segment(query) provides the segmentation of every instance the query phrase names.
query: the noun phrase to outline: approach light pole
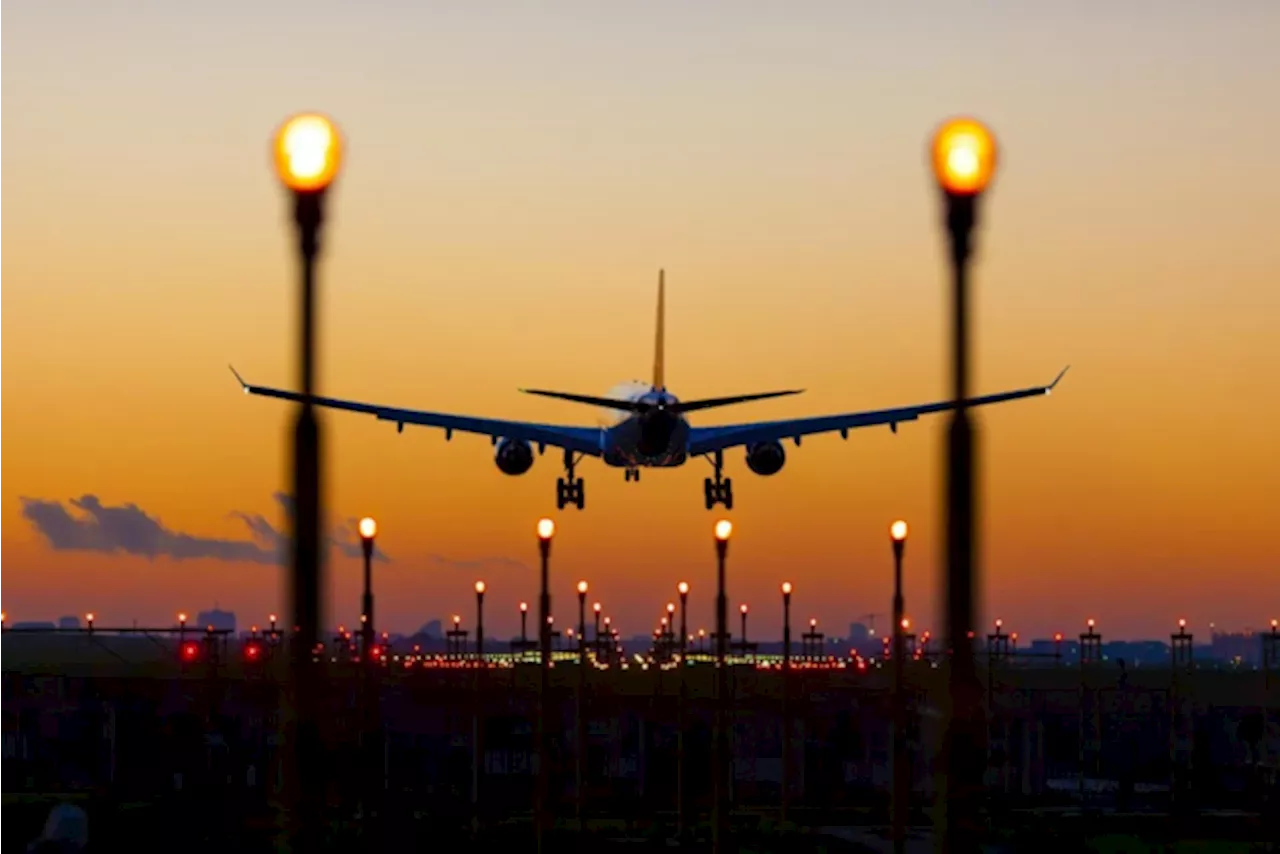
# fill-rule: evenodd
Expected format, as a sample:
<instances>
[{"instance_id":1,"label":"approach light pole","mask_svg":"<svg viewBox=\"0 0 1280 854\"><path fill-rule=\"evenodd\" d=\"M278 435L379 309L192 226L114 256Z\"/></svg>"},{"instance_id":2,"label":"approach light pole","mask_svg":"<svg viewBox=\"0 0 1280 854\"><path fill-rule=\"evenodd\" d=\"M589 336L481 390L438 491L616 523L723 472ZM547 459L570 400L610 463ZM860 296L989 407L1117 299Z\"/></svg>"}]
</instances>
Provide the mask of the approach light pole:
<instances>
[{"instance_id":1,"label":"approach light pole","mask_svg":"<svg viewBox=\"0 0 1280 854\"><path fill-rule=\"evenodd\" d=\"M715 767L713 783L714 802L712 837L714 854L722 854L728 851L728 786L729 749L727 713L728 687L726 653L728 635L727 622L726 561L729 542L733 529L732 522L723 518L715 523L714 532L717 560L716 641L716 694L715 717Z\"/></svg>"},{"instance_id":2,"label":"approach light pole","mask_svg":"<svg viewBox=\"0 0 1280 854\"><path fill-rule=\"evenodd\" d=\"M685 775L686 753L685 740L687 692L687 654L688 650L687 607L690 585L685 581L680 581L677 586L680 605L680 639L679 643L680 657L677 736L677 779L676 783L677 819L676 838L683 844L685 833Z\"/></svg>"},{"instance_id":3,"label":"approach light pole","mask_svg":"<svg viewBox=\"0 0 1280 854\"><path fill-rule=\"evenodd\" d=\"M477 612L476 647L477 663L483 667L485 662L484 641L484 626L483 617L484 597L487 586L483 580L476 580L474 588L476 594Z\"/></svg>"},{"instance_id":4,"label":"approach light pole","mask_svg":"<svg viewBox=\"0 0 1280 854\"><path fill-rule=\"evenodd\" d=\"M322 676L311 664L322 621L322 567L320 557L321 480L319 469L319 427L313 405L315 364L315 314L314 271L327 191L339 172L344 147L335 123L320 114L297 114L281 124L274 137L272 148L277 175L292 197L301 264L299 363L301 401L293 436L293 492L295 505L291 587L294 625L299 629L292 653L293 677L292 720L285 723L291 773L289 790L294 802L290 839L293 852L318 850L320 829L324 825L325 751L320 731Z\"/></svg>"},{"instance_id":5,"label":"approach light pole","mask_svg":"<svg viewBox=\"0 0 1280 854\"><path fill-rule=\"evenodd\" d=\"M363 556L362 636L362 652L367 666L372 666L374 642L376 635L374 621L374 599L372 589L372 561L377 530L377 522L371 517L363 517L357 525L361 541Z\"/></svg>"},{"instance_id":6,"label":"approach light pole","mask_svg":"<svg viewBox=\"0 0 1280 854\"><path fill-rule=\"evenodd\" d=\"M790 775L792 734L790 700L790 678L791 626L790 621L793 586L790 581L784 581L780 586L783 602L782 705L782 777L780 785L781 793L781 821L785 830L790 798Z\"/></svg>"},{"instance_id":7,"label":"approach light pole","mask_svg":"<svg viewBox=\"0 0 1280 854\"><path fill-rule=\"evenodd\" d=\"M536 829L536 851L540 854L547 854L546 842L547 804L549 796L549 766L550 762L548 723L549 688L549 670L552 665L551 636L551 599L549 589L549 557L556 526L554 520L542 517L536 525L540 554L539 638L540 658L540 671L538 700L537 777L535 821Z\"/></svg>"},{"instance_id":8,"label":"approach light pole","mask_svg":"<svg viewBox=\"0 0 1280 854\"><path fill-rule=\"evenodd\" d=\"M943 197L953 279L952 396L955 406L948 431L946 633L952 652L940 792L942 799L942 850L948 854L976 851L980 840L985 723L973 652L974 604L978 587L974 563L975 547L974 429L968 408L969 390L969 308L968 275L972 233L978 218L978 202L994 175L998 151L993 135L982 123L966 117L947 121L936 131L930 146L930 162Z\"/></svg>"},{"instance_id":9,"label":"approach light pole","mask_svg":"<svg viewBox=\"0 0 1280 854\"><path fill-rule=\"evenodd\" d=\"M586 734L585 703L587 664L587 643L585 626L586 612L586 599L589 586L587 580L580 580L577 585L579 612L578 635L578 672L576 706L575 783L575 799L577 826L579 834L585 833L584 819L586 748Z\"/></svg>"},{"instance_id":10,"label":"approach light pole","mask_svg":"<svg viewBox=\"0 0 1280 854\"><path fill-rule=\"evenodd\" d=\"M906 737L906 711L904 687L905 650L904 635L903 559L908 529L906 521L896 520L890 527L894 564L894 591L892 603L893 627L892 668L892 710L893 730L892 753L892 836L894 854L901 854L905 851L910 791Z\"/></svg>"}]
</instances>

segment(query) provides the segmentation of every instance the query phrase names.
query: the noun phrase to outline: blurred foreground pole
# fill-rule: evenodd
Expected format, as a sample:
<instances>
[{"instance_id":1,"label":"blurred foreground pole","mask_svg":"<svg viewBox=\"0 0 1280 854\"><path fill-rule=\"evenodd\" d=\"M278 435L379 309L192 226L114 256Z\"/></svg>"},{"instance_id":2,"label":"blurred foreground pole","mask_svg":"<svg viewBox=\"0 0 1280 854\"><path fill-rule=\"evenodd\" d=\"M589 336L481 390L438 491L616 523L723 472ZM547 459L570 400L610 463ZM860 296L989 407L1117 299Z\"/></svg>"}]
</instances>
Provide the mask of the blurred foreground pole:
<instances>
[{"instance_id":1,"label":"blurred foreground pole","mask_svg":"<svg viewBox=\"0 0 1280 854\"><path fill-rule=\"evenodd\" d=\"M314 269L323 217L325 193L337 174L341 162L342 146L337 129L329 119L316 113L293 116L282 125L274 138L274 161L280 179L292 195L299 240L301 271L299 360L301 404L294 431L293 486L295 504L290 592L296 633L292 651L291 695L285 714L287 793L291 802L288 820L291 851L316 852L324 847L325 756L319 723L324 717L321 706L324 698L320 669L311 663L322 623L320 542L321 488L319 466L319 428L312 401L314 390L314 338L315 316Z\"/></svg>"},{"instance_id":2,"label":"blurred foreground pole","mask_svg":"<svg viewBox=\"0 0 1280 854\"><path fill-rule=\"evenodd\" d=\"M941 850L947 854L978 851L981 841L985 717L973 653L974 604L976 596L975 545L974 430L969 412L968 269L971 236L977 217L978 199L993 175L996 159L995 139L983 125L971 119L954 119L943 124L932 139L931 154L933 168L944 198L953 280L953 398L955 405L948 433L947 517L946 634L951 650L940 794L943 800Z\"/></svg>"}]
</instances>

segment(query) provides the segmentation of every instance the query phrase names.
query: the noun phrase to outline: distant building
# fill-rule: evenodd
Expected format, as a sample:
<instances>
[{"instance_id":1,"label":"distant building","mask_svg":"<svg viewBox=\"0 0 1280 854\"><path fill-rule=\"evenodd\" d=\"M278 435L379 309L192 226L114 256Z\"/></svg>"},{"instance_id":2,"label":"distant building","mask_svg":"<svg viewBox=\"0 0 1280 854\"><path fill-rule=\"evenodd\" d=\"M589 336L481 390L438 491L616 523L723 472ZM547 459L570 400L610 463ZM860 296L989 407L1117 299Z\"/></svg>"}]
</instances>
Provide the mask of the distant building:
<instances>
[{"instance_id":1,"label":"distant building","mask_svg":"<svg viewBox=\"0 0 1280 854\"><path fill-rule=\"evenodd\" d=\"M1213 633L1209 653L1211 658L1221 662L1248 665L1257 665L1261 663L1261 638L1252 629L1243 632L1225 633Z\"/></svg>"},{"instance_id":2,"label":"distant building","mask_svg":"<svg viewBox=\"0 0 1280 854\"><path fill-rule=\"evenodd\" d=\"M75 630L81 628L81 622L79 616L71 615L59 617L57 624L57 628L65 630Z\"/></svg>"},{"instance_id":3,"label":"distant building","mask_svg":"<svg viewBox=\"0 0 1280 854\"><path fill-rule=\"evenodd\" d=\"M21 630L50 630L55 628L55 624L51 621L27 621L15 623L11 628Z\"/></svg>"},{"instance_id":4,"label":"distant building","mask_svg":"<svg viewBox=\"0 0 1280 854\"><path fill-rule=\"evenodd\" d=\"M222 611L215 607L213 610L199 612L193 627L203 629L211 626L214 630L225 630L234 634L236 630L236 617L234 613Z\"/></svg>"}]
</instances>

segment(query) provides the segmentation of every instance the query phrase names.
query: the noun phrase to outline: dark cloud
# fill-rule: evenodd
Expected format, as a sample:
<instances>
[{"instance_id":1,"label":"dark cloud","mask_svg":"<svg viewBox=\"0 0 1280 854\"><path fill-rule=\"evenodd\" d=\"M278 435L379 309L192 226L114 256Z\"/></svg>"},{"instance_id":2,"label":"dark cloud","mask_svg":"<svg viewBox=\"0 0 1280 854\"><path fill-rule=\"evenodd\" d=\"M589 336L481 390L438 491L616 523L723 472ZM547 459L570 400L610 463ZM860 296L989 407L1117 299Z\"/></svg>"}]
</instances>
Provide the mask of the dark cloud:
<instances>
[{"instance_id":1,"label":"dark cloud","mask_svg":"<svg viewBox=\"0 0 1280 854\"><path fill-rule=\"evenodd\" d=\"M22 513L55 550L131 554L152 558L163 556L178 559L207 559L275 565L286 564L293 511L292 497L277 492L274 496L285 517L285 526L277 527L263 515L236 512L231 515L246 525L249 539L223 539L203 537L166 528L160 520L132 503L115 506L104 505L97 496L87 495L66 502L21 497ZM329 545L348 557L359 557L362 549L352 519L331 527ZM386 562L390 559L379 549L375 549L375 559Z\"/></svg>"}]
</instances>

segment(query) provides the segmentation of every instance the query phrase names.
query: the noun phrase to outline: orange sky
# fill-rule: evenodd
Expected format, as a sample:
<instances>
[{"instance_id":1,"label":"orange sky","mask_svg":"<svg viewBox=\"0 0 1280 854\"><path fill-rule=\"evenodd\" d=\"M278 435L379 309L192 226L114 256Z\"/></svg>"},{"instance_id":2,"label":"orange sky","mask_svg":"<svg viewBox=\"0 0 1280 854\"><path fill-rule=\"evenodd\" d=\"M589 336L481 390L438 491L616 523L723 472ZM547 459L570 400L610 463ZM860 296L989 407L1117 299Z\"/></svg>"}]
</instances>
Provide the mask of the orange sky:
<instances>
[{"instance_id":1,"label":"orange sky","mask_svg":"<svg viewBox=\"0 0 1280 854\"><path fill-rule=\"evenodd\" d=\"M1162 3L1160 17L1091 3L1095 17L999 3L979 13L944 3L858 13L853 4L814 4L806 14L661 4L623 11L565 2L550 11L370 3L290 18L292 3L159 6L131 17L90 3L7 2L3 58L3 604L11 619L95 610L102 620L157 620L219 602L250 622L279 606L280 571L263 565L53 551L22 513L22 499L135 504L175 532L246 541L238 510L282 522L272 493L286 487L287 408L238 393L226 362L259 384L293 384L293 271L285 204L268 169L267 138L281 117L320 106L344 123L350 151L325 237L320 383L332 395L454 412L592 425L594 410L516 394L525 385L595 393L650 370L656 268L668 269L667 382L683 397L805 386L804 396L710 413L695 423L808 415L935 400L946 395L944 266L924 143L940 117L971 110L997 129L1003 157L977 248L975 388L985 392L1046 382L1067 362L1074 367L1055 396L988 409L981 417L986 612L1030 634L1078 624L1091 614L1123 635L1163 633L1184 612L1196 623L1255 627L1280 612L1279 395L1280 171L1274 166L1277 5ZM944 420L933 421L805 441L775 479L756 478L731 451L736 500L730 599L754 603L760 631L776 632L778 582L795 582L797 611L834 627L889 606L888 522L909 519L908 609L935 624ZM515 627L515 602L536 597L535 555L534 520L552 509L558 460L549 453L522 479L498 473L487 441L333 413L324 419L330 508L335 519L376 514L391 563L379 567L380 619L403 629L471 606L472 581L486 578L499 632ZM562 512L553 570L562 614L582 576L626 631L646 632L682 577L694 584L695 623L710 620L713 516L702 509L703 462L631 482L587 461L588 510ZM358 563L335 558L335 620L356 615Z\"/></svg>"}]
</instances>

